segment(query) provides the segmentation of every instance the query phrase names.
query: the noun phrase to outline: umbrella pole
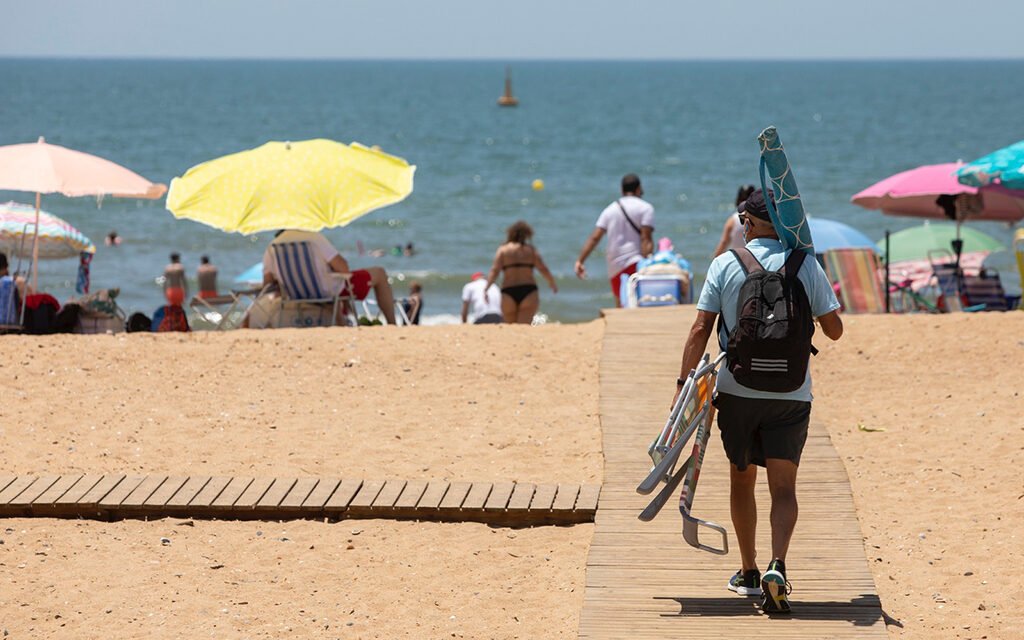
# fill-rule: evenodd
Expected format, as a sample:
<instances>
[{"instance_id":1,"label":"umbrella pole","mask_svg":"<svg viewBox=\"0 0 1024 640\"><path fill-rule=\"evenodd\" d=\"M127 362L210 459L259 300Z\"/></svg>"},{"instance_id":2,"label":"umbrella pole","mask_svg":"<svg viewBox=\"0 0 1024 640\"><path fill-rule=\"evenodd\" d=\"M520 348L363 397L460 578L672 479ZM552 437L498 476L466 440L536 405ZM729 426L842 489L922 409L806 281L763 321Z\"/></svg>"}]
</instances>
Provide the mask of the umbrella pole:
<instances>
[{"instance_id":1,"label":"umbrella pole","mask_svg":"<svg viewBox=\"0 0 1024 640\"><path fill-rule=\"evenodd\" d=\"M41 194L37 191L35 203L35 228L33 241L32 262L30 267L31 273L32 291L38 291L38 273L37 269L38 257L38 237L41 202Z\"/></svg>"},{"instance_id":2,"label":"umbrella pole","mask_svg":"<svg viewBox=\"0 0 1024 640\"><path fill-rule=\"evenodd\" d=\"M885 263L884 267L885 271L885 280L884 284L885 298L885 311L887 315L891 312L890 303L890 291L889 287L890 277L890 233L888 228L885 233Z\"/></svg>"},{"instance_id":3,"label":"umbrella pole","mask_svg":"<svg viewBox=\"0 0 1024 640\"><path fill-rule=\"evenodd\" d=\"M961 296L961 270L960 266L963 244L961 237L961 222L958 217L956 224L956 238L951 242L955 255L955 267L954 272L957 297Z\"/></svg>"}]
</instances>

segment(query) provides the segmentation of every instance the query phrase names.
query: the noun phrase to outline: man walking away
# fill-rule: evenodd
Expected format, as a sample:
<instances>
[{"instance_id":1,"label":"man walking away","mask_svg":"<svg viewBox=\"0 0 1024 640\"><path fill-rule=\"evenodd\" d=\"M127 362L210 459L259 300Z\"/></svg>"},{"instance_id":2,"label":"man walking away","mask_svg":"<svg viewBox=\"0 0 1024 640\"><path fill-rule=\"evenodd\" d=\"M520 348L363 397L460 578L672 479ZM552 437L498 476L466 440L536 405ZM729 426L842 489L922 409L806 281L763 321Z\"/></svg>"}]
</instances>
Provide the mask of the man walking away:
<instances>
[{"instance_id":1,"label":"man walking away","mask_svg":"<svg viewBox=\"0 0 1024 640\"><path fill-rule=\"evenodd\" d=\"M600 242L604 234L608 233L607 258L608 276L617 307L621 306L620 288L621 276L635 274L637 261L653 254L654 207L642 199L643 191L639 177L635 174L628 174L622 178L622 197L609 205L600 214L593 232L585 242L574 268L577 276L581 279L587 278L584 262Z\"/></svg>"},{"instance_id":2,"label":"man walking away","mask_svg":"<svg viewBox=\"0 0 1024 640\"><path fill-rule=\"evenodd\" d=\"M761 595L762 610L769 614L790 612L785 560L798 515L795 487L800 458L807 435L812 398L809 362L814 317L827 337L838 341L844 329L837 311L840 307L827 277L815 259L786 251L771 223L762 191L758 189L738 208L747 247L726 252L712 262L697 305L698 313L684 348L676 397L689 371L695 368L704 352L716 319L720 315L719 346L728 356L718 377L714 403L718 410L718 424L724 448L730 463L730 506L743 564L726 586L740 595ZM754 491L758 465L766 468L771 500L772 558L762 576L756 562L755 537L757 514ZM759 293L763 299L777 299L781 292L781 303L760 311L752 301ZM750 314L764 313L768 321L738 322L740 305L745 319ZM761 290L752 286L761 282Z\"/></svg>"}]
</instances>

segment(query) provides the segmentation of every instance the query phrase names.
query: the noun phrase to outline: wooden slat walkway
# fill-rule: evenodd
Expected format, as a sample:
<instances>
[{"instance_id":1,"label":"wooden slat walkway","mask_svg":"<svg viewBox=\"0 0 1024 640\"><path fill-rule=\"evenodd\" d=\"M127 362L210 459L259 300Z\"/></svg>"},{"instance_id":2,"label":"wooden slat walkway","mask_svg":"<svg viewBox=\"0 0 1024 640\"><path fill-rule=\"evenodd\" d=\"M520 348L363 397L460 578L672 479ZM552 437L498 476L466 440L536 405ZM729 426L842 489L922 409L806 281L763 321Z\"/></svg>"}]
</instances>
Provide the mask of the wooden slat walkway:
<instances>
[{"instance_id":1,"label":"wooden slat walkway","mask_svg":"<svg viewBox=\"0 0 1024 640\"><path fill-rule=\"evenodd\" d=\"M0 474L0 517L59 517L115 520L130 518L264 519L269 520L372 518L405 519L459 522L470 521L515 527L593 522L601 489L597 485L464 482L389 479L369 480L326 478L271 478L182 476L68 475L20 476Z\"/></svg>"},{"instance_id":2,"label":"wooden slat walkway","mask_svg":"<svg viewBox=\"0 0 1024 640\"><path fill-rule=\"evenodd\" d=\"M813 424L801 463L798 491L800 516L787 563L794 611L790 618L766 617L758 611L755 599L738 596L726 589L727 580L741 565L729 513L728 466L716 427L712 434L693 508L696 516L724 525L730 531L730 554L723 557L699 551L683 542L677 500L672 498L654 522L642 523L636 517L652 497L635 494L635 488L651 468L646 449L666 418L685 340L695 314L692 306L607 312L600 375L600 407L605 459L605 477L587 569L585 600L579 631L580 638L726 638L749 637L802 638L887 638L883 615L866 559L845 469L821 424ZM758 550L762 571L770 559L769 497L763 470L759 471L759 507Z\"/></svg>"}]
</instances>

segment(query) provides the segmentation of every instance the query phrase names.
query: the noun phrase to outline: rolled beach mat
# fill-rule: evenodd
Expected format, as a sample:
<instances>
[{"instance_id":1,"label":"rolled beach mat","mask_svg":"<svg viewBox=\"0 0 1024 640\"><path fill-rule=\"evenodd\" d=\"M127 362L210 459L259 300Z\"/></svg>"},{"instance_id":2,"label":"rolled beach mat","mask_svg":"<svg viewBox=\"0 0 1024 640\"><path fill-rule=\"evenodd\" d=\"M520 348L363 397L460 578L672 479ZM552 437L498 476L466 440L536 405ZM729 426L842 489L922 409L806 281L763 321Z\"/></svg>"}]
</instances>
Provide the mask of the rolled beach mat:
<instances>
[{"instance_id":1,"label":"rolled beach mat","mask_svg":"<svg viewBox=\"0 0 1024 640\"><path fill-rule=\"evenodd\" d=\"M762 189L767 190L765 178L766 173L775 197L775 205L766 197L766 201L773 224L782 243L787 249L802 250L813 256L814 252L812 237L794 175L782 143L774 126L769 126L758 135L760 146L760 176Z\"/></svg>"}]
</instances>

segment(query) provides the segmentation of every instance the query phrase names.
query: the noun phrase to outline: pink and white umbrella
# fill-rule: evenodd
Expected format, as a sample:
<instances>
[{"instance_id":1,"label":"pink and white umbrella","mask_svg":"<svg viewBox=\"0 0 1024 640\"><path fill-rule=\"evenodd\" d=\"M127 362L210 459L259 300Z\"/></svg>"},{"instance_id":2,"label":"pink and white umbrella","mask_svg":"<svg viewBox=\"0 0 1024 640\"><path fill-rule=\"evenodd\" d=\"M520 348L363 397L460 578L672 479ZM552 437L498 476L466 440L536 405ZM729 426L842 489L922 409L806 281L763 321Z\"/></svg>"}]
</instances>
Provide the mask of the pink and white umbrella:
<instances>
[{"instance_id":1,"label":"pink and white umbrella","mask_svg":"<svg viewBox=\"0 0 1024 640\"><path fill-rule=\"evenodd\" d=\"M166 191L166 185L153 183L139 175L108 160L96 156L47 143L41 136L36 143L17 144L0 147L0 190L15 190L35 193L36 228L38 229L41 194L58 193L71 197L112 195L116 197L128 197L154 199L161 197ZM33 242L33 287L37 280L36 263L38 259L38 235Z\"/></svg>"},{"instance_id":2,"label":"pink and white umbrella","mask_svg":"<svg viewBox=\"0 0 1024 640\"><path fill-rule=\"evenodd\" d=\"M947 217L944 210L936 201L939 196L967 196L961 200L968 206L960 208L969 211L964 217L972 219L1016 222L1024 219L1024 192L1011 190L996 186L975 187L962 184L957 180L956 172L964 163L946 163L934 165L926 165L895 174L875 184L852 196L851 202L864 208L879 210L888 215L943 219Z\"/></svg>"}]
</instances>

